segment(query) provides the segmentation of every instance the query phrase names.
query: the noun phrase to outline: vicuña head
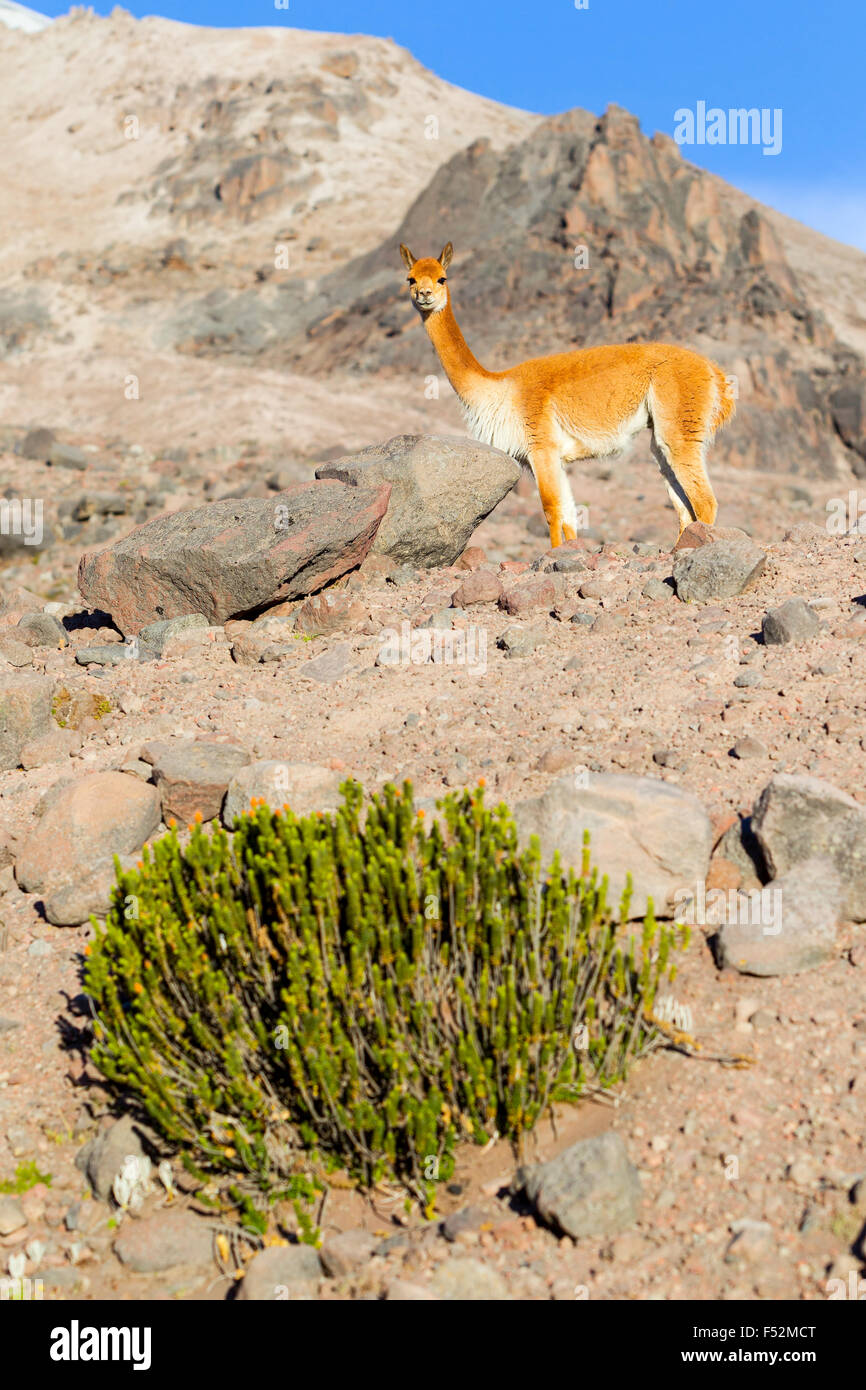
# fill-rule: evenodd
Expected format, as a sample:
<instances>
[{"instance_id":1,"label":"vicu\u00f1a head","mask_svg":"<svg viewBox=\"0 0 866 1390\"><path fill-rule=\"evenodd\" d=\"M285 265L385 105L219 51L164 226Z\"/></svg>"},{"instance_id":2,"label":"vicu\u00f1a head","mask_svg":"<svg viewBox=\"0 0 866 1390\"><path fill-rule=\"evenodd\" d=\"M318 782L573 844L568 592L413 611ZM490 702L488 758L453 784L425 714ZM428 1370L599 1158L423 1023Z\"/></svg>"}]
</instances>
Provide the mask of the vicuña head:
<instances>
[{"instance_id":1,"label":"vicu\u00f1a head","mask_svg":"<svg viewBox=\"0 0 866 1390\"><path fill-rule=\"evenodd\" d=\"M425 320L429 314L444 309L448 302L447 280L446 272L454 251L452 245L449 241L443 249L438 259L430 258L415 260L406 246L401 244L400 250L404 263L409 271L408 282L410 289L410 299Z\"/></svg>"},{"instance_id":2,"label":"vicu\u00f1a head","mask_svg":"<svg viewBox=\"0 0 866 1390\"><path fill-rule=\"evenodd\" d=\"M446 273L454 252L450 240L438 257L416 259L403 243L399 248L408 273L409 293L446 373L463 406L471 435L532 466L554 547L576 536L577 513L563 465L578 459L617 455L636 433L648 425L652 431L652 448L683 530L694 518L712 524L718 510L705 467L705 451L715 432L734 412L735 398L732 382L714 362L688 349L663 343L633 343L580 349L528 360L502 372L487 371L472 354L453 315Z\"/></svg>"}]
</instances>

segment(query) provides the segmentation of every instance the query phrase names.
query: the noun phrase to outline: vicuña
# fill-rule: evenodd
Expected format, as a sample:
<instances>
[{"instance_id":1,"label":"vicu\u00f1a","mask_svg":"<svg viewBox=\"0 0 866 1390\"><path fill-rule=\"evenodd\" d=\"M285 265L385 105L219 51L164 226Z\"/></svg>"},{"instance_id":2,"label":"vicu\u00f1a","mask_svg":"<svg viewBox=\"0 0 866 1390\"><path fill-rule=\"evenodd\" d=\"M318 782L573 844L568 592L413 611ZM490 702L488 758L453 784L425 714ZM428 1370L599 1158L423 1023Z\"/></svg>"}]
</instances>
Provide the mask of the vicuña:
<instances>
[{"instance_id":1,"label":"vicu\u00f1a","mask_svg":"<svg viewBox=\"0 0 866 1390\"><path fill-rule=\"evenodd\" d=\"M736 408L732 385L718 365L689 349L661 343L637 343L586 348L524 361L508 370L493 372L481 366L468 347L452 311L446 273L454 252L449 241L438 258L415 258L404 244L399 248L407 269L411 300L420 314L444 370L462 404L472 436L498 448L533 468L553 547L576 536L576 506L563 466L572 460L618 454L639 430L651 426L652 448L683 529L694 519L713 524L718 509L705 467L705 451L714 434Z\"/></svg>"}]
</instances>

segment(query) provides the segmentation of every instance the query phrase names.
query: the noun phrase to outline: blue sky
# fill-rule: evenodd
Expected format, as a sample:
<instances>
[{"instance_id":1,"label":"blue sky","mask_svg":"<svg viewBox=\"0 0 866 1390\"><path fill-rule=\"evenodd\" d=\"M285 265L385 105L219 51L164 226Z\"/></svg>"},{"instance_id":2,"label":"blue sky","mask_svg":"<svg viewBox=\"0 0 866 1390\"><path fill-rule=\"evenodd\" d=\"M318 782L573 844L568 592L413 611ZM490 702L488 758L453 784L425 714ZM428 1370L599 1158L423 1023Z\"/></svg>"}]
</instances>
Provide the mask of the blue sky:
<instances>
[{"instance_id":1,"label":"blue sky","mask_svg":"<svg viewBox=\"0 0 866 1390\"><path fill-rule=\"evenodd\" d=\"M677 110L756 108L783 114L773 119L779 153L763 154L761 144L707 144L684 147L683 154L766 202L843 241L866 248L866 10L863 0L726 0L709 4L688 0L518 0L298 0L288 0L289 9L277 9L275 0L157 0L157 5L128 0L124 7L137 15L157 12L171 18L214 27L273 25L392 37L441 77L492 98L546 114L580 106L599 113L612 101L636 113L645 132L675 132ZM52 16L67 11L68 3L35 3L32 7ZM114 4L95 3L96 11L107 14Z\"/></svg>"}]
</instances>

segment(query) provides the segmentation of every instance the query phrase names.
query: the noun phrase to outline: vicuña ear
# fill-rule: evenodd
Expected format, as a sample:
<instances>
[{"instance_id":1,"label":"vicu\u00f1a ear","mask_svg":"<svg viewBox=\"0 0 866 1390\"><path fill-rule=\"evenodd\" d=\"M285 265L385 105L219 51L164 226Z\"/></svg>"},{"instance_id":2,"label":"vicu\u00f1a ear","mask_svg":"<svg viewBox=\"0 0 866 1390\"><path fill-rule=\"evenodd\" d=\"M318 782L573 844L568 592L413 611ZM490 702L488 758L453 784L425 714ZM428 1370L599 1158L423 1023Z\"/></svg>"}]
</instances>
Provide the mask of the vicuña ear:
<instances>
[{"instance_id":1,"label":"vicu\u00f1a ear","mask_svg":"<svg viewBox=\"0 0 866 1390\"><path fill-rule=\"evenodd\" d=\"M405 244L400 244L400 251L402 259L407 269L411 271L412 268L415 263L415 259Z\"/></svg>"},{"instance_id":2,"label":"vicu\u00f1a ear","mask_svg":"<svg viewBox=\"0 0 866 1390\"><path fill-rule=\"evenodd\" d=\"M452 259L453 253L453 247L451 242L449 241L445 246L439 258L440 263L443 269L447 269Z\"/></svg>"}]
</instances>

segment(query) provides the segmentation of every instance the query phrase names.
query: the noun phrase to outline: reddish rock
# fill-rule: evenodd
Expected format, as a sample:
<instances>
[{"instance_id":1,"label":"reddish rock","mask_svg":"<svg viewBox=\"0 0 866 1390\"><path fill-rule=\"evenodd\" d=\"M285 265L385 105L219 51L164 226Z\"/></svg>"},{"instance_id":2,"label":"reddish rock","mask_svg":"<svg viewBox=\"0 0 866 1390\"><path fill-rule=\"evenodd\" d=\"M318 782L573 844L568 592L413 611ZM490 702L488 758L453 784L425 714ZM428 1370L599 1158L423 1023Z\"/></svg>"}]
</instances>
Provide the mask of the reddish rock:
<instances>
[{"instance_id":1,"label":"reddish rock","mask_svg":"<svg viewBox=\"0 0 866 1390\"><path fill-rule=\"evenodd\" d=\"M366 620L369 611L365 605L344 592L339 591L319 594L306 600L296 612L295 629L298 633L310 636L319 636L360 626Z\"/></svg>"},{"instance_id":2,"label":"reddish rock","mask_svg":"<svg viewBox=\"0 0 866 1390\"><path fill-rule=\"evenodd\" d=\"M463 553L456 563L456 568L473 571L479 568L487 559L486 553L481 547L475 546L470 546Z\"/></svg>"},{"instance_id":3,"label":"reddish rock","mask_svg":"<svg viewBox=\"0 0 866 1390\"><path fill-rule=\"evenodd\" d=\"M234 744L199 741L192 739L181 739L170 742L158 742L145 745L140 758L153 766L153 779L160 793L163 817L167 824L172 817L182 824L190 824L198 813L204 821L212 820L219 814L226 791L232 779L252 759L247 751Z\"/></svg>"},{"instance_id":4,"label":"reddish rock","mask_svg":"<svg viewBox=\"0 0 866 1390\"><path fill-rule=\"evenodd\" d=\"M673 548L674 552L697 548L722 540L748 539L747 534L738 528L721 526L712 526L700 521L693 521L683 531Z\"/></svg>"},{"instance_id":5,"label":"reddish rock","mask_svg":"<svg viewBox=\"0 0 866 1390\"><path fill-rule=\"evenodd\" d=\"M451 597L451 607L462 608L478 603L498 602L503 594L503 586L497 575L486 569L478 569L469 573Z\"/></svg>"},{"instance_id":6,"label":"reddish rock","mask_svg":"<svg viewBox=\"0 0 866 1390\"><path fill-rule=\"evenodd\" d=\"M719 889L726 891L738 889L742 883L742 874L736 864L720 856L716 856L711 860L706 879L706 890Z\"/></svg>"},{"instance_id":7,"label":"reddish rock","mask_svg":"<svg viewBox=\"0 0 866 1390\"><path fill-rule=\"evenodd\" d=\"M78 586L88 605L107 611L124 633L133 633L152 621L199 611L215 624L286 599L304 597L357 566L369 551L388 505L390 486L351 486L331 480L299 484L270 498L229 499L155 518L103 551L83 554L79 565Z\"/></svg>"},{"instance_id":8,"label":"reddish rock","mask_svg":"<svg viewBox=\"0 0 866 1390\"><path fill-rule=\"evenodd\" d=\"M552 609L556 599L556 589L552 580L545 576L533 576L522 580L502 596L499 602L501 607L512 616L519 616L540 609Z\"/></svg>"}]
</instances>

